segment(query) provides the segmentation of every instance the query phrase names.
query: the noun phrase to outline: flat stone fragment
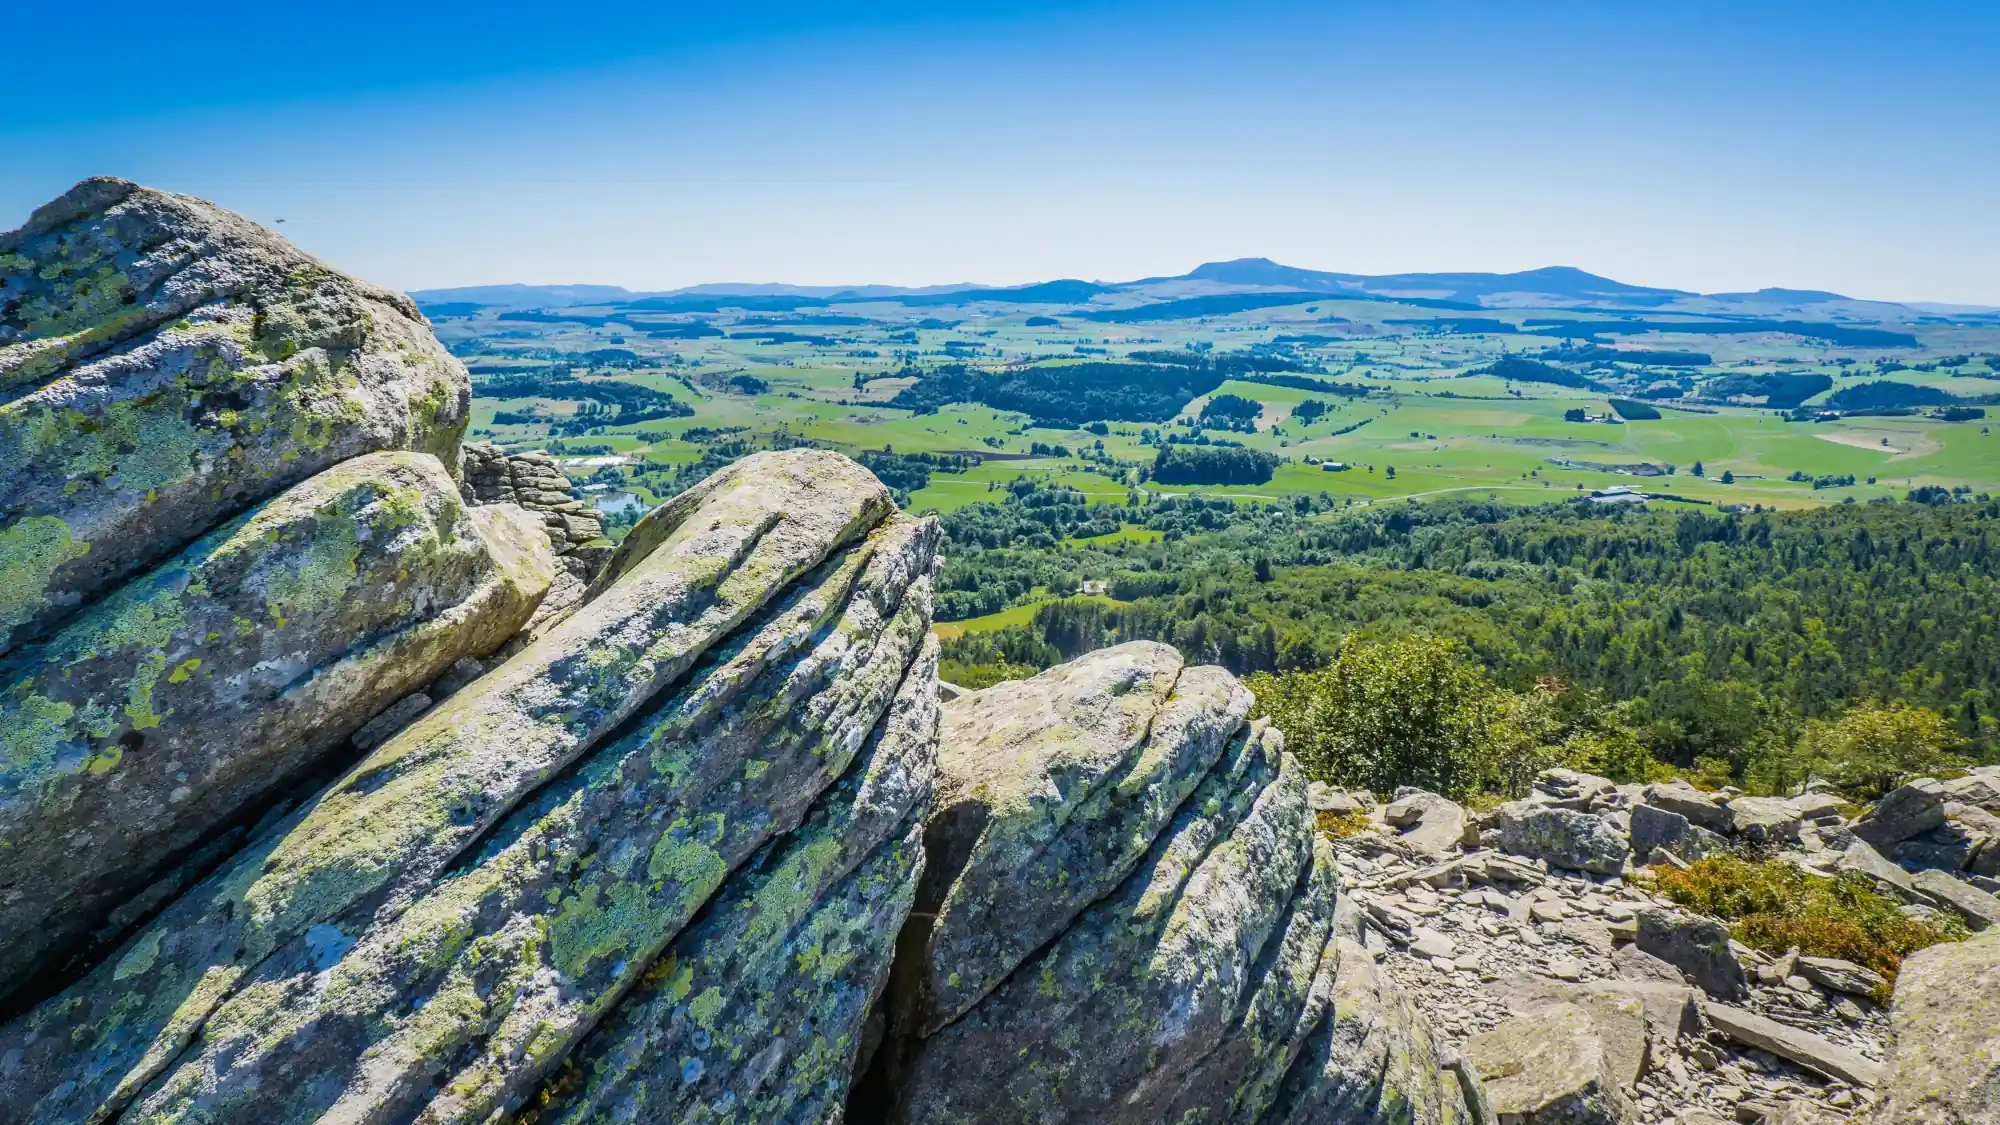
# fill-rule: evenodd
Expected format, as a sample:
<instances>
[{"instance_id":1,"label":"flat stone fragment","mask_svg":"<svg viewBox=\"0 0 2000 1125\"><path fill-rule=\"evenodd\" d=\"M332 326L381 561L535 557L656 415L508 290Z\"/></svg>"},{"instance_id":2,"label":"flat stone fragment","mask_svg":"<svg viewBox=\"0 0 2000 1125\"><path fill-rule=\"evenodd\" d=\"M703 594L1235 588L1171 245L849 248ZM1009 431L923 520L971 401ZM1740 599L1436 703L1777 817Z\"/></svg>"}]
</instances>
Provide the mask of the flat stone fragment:
<instances>
[{"instance_id":1,"label":"flat stone fragment","mask_svg":"<svg viewBox=\"0 0 2000 1125\"><path fill-rule=\"evenodd\" d=\"M1820 986L1832 991L1867 997L1878 996L1885 984L1884 978L1874 971L1844 960L1802 956L1797 959L1796 968L1799 975Z\"/></svg>"},{"instance_id":2,"label":"flat stone fragment","mask_svg":"<svg viewBox=\"0 0 2000 1125\"><path fill-rule=\"evenodd\" d=\"M1881 1081L1882 1067L1857 1053L1812 1033L1724 1004L1705 1002L1701 1004L1702 1016L1710 1026L1738 1043L1770 1052L1826 1076L1857 1086L1874 1087Z\"/></svg>"},{"instance_id":3,"label":"flat stone fragment","mask_svg":"<svg viewBox=\"0 0 2000 1125\"><path fill-rule=\"evenodd\" d=\"M1634 1108L1623 1093L1589 1011L1575 1004L1558 1004L1510 1019L1491 1031L1474 1037L1465 1050L1484 1086L1491 1108L1500 1120L1527 1125L1623 1125L1637 1120Z\"/></svg>"},{"instance_id":4,"label":"flat stone fragment","mask_svg":"<svg viewBox=\"0 0 2000 1125\"><path fill-rule=\"evenodd\" d=\"M1731 825L1731 816L1727 809L1712 798L1683 781L1651 785L1644 790L1643 799L1644 804L1679 815L1691 822L1714 831L1727 832Z\"/></svg>"},{"instance_id":5,"label":"flat stone fragment","mask_svg":"<svg viewBox=\"0 0 2000 1125\"><path fill-rule=\"evenodd\" d=\"M1984 930L2000 922L2000 899L1942 871L1927 868L1914 874L1911 881L1917 890L1958 915L1974 930Z\"/></svg>"},{"instance_id":6,"label":"flat stone fragment","mask_svg":"<svg viewBox=\"0 0 2000 1125\"><path fill-rule=\"evenodd\" d=\"M1383 808L1384 822L1399 830L1399 841L1423 856L1445 856L1457 851L1465 834L1466 814L1462 806L1439 795L1414 789Z\"/></svg>"},{"instance_id":7,"label":"flat stone fragment","mask_svg":"<svg viewBox=\"0 0 2000 1125\"><path fill-rule=\"evenodd\" d=\"M1903 785L1885 795L1873 808L1852 826L1855 836L1879 849L1885 849L1944 824L1944 802L1947 794L1943 785L1934 779L1920 778Z\"/></svg>"},{"instance_id":8,"label":"flat stone fragment","mask_svg":"<svg viewBox=\"0 0 2000 1125\"><path fill-rule=\"evenodd\" d=\"M1924 949L1903 960L1890 1010L1890 1044L1884 1072L1880 1121L1900 1125L1984 1125L2000 1119L2000 934L1983 934L1961 943L1945 943Z\"/></svg>"},{"instance_id":9,"label":"flat stone fragment","mask_svg":"<svg viewBox=\"0 0 2000 1125\"><path fill-rule=\"evenodd\" d=\"M1741 796L1731 800L1727 807L1730 818L1730 829L1733 834L1754 845L1777 847L1797 840L1802 819L1799 808L1783 798Z\"/></svg>"}]
</instances>

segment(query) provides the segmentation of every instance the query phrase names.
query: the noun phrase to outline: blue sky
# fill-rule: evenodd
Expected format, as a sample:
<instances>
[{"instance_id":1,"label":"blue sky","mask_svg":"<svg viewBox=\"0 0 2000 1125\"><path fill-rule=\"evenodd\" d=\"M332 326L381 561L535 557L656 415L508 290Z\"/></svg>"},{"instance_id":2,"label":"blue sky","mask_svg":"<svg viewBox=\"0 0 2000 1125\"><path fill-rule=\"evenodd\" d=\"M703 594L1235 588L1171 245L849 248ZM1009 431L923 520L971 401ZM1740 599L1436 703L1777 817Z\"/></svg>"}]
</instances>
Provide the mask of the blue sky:
<instances>
[{"instance_id":1,"label":"blue sky","mask_svg":"<svg viewBox=\"0 0 2000 1125\"><path fill-rule=\"evenodd\" d=\"M1629 281L1714 291L1786 284L1892 299L2000 303L2000 4L1420 3L845 3L768 0L718 4L339 3L97 4L82 21L71 8L0 2L0 39L43 46L9 53L0 135L0 227L89 173L110 173L209 197L270 223L340 267L404 289L507 281L612 283L647 289L723 280L817 283L1022 282L1060 276L1118 279L1182 271L1203 260L1256 255L1310 267L1368 272L1574 265Z\"/></svg>"}]
</instances>

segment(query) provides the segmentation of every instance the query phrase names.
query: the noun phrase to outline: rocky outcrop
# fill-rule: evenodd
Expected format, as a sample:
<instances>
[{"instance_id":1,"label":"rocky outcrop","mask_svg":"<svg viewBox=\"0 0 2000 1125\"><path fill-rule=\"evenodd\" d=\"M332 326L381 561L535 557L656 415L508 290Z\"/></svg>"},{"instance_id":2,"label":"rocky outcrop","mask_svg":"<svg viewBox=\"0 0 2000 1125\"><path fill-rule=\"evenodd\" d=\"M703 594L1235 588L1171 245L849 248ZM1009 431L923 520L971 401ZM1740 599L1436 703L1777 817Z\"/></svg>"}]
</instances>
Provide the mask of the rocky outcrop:
<instances>
[{"instance_id":1,"label":"rocky outcrop","mask_svg":"<svg viewBox=\"0 0 2000 1125\"><path fill-rule=\"evenodd\" d=\"M27 646L0 660L0 726L8 750L0 766L0 950L0 994L76 947L90 930L160 873L344 746L350 733L391 702L425 685L461 658L489 653L525 623L552 577L546 543L538 527L514 506L466 509L439 461L423 453L379 453L351 460L290 489L76 616L47 642Z\"/></svg>"},{"instance_id":2,"label":"rocky outcrop","mask_svg":"<svg viewBox=\"0 0 2000 1125\"><path fill-rule=\"evenodd\" d=\"M850 1117L912 1122L1388 1121L1415 1105L1426 1123L1464 1120L1464 1098L1416 1014L1353 944L1334 937L1337 887L1333 851L1316 837L1303 776L1269 727L1244 722L1251 700L1221 669L1186 666L1170 647L1139 641L1097 652L1028 680L976 692L945 707L936 809L925 837L930 862L891 977L887 1041Z\"/></svg>"},{"instance_id":3,"label":"rocky outcrop","mask_svg":"<svg viewBox=\"0 0 2000 1125\"><path fill-rule=\"evenodd\" d=\"M540 516L558 557L571 556L603 538L602 514L591 507L576 491L551 454L538 450L510 454L491 443L469 442L463 446L464 480L471 497L481 504L515 504Z\"/></svg>"},{"instance_id":4,"label":"rocky outcrop","mask_svg":"<svg viewBox=\"0 0 2000 1125\"><path fill-rule=\"evenodd\" d=\"M91 179L36 212L23 228L0 235L0 574L0 653L46 631L100 591L156 563L250 506L349 458L384 449L430 453L455 472L471 394L464 368L440 346L409 299L344 277L251 222L207 203L110 179Z\"/></svg>"},{"instance_id":5,"label":"rocky outcrop","mask_svg":"<svg viewBox=\"0 0 2000 1125\"><path fill-rule=\"evenodd\" d=\"M914 675L902 723L920 728L934 688L924 650L937 525L895 516L879 481L838 455L796 451L747 458L653 515L592 600L518 654L390 739L312 804L170 907L103 967L0 1034L7 1102L41 1121L84 1120L122 1109L128 1120L181 1121L217 1113L289 1121L330 1113L368 1118L474 1121L523 1105L708 902L759 848L790 833L854 759ZM891 825L915 815L928 790L920 780L902 787ZM850 873L814 850L813 862L829 861L825 886L795 890L816 904ZM859 1045L859 1013L850 1027L816 1029L824 1041ZM817 1037L800 1065L828 1066Z\"/></svg>"}]
</instances>

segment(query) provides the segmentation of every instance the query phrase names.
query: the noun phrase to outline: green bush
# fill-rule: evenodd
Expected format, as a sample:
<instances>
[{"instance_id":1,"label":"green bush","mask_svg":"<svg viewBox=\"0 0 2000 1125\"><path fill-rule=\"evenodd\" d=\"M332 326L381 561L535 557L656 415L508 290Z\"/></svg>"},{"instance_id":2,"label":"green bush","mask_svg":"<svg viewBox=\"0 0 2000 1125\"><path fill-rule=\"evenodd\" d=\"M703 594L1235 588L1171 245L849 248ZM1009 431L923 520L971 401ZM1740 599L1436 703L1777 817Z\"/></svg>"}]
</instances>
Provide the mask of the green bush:
<instances>
[{"instance_id":1,"label":"green bush","mask_svg":"<svg viewBox=\"0 0 2000 1125\"><path fill-rule=\"evenodd\" d=\"M1935 711L1902 703L1855 707L1833 719L1808 721L1795 756L1803 769L1832 783L1852 800L1875 800L1910 776L1969 765L1961 755L1965 741L1951 723Z\"/></svg>"},{"instance_id":2,"label":"green bush","mask_svg":"<svg viewBox=\"0 0 2000 1125\"><path fill-rule=\"evenodd\" d=\"M1462 799L1482 794L1515 796L1525 792L1537 772L1558 765L1590 770L1621 780L1651 780L1665 773L1620 721L1622 711L1557 681L1545 680L1528 692L1511 692L1493 685L1467 650L1448 640L1418 636L1377 643L1349 641L1323 669L1278 674L1258 673L1248 678L1261 712L1285 734L1286 744L1313 777L1338 785L1392 792L1398 785L1411 785Z\"/></svg>"}]
</instances>

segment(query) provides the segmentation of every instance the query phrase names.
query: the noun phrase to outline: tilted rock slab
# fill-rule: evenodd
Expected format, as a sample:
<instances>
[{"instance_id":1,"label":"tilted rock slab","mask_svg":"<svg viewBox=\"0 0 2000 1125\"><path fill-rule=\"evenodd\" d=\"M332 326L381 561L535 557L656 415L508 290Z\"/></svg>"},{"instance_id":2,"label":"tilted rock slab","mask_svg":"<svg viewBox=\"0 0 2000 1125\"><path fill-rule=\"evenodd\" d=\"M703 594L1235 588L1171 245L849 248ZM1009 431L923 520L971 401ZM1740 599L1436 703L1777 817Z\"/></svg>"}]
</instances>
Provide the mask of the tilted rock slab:
<instances>
[{"instance_id":1,"label":"tilted rock slab","mask_svg":"<svg viewBox=\"0 0 2000 1125\"><path fill-rule=\"evenodd\" d=\"M887 979L898 929L908 914L923 860L922 830L934 780L938 717L935 640L908 673L884 723L847 777L823 794L801 827L730 879L717 899L651 968L632 994L588 1037L522 1119L523 1125L669 1125L733 1121L814 1125L840 1110L856 1060L858 1030Z\"/></svg>"},{"instance_id":2,"label":"tilted rock slab","mask_svg":"<svg viewBox=\"0 0 2000 1125\"><path fill-rule=\"evenodd\" d=\"M1080 912L1119 885L1244 721L1253 699L1235 678L1216 666L1185 669L1178 651L1157 642L1137 642L1091 653L1028 680L999 684L946 711L939 797L926 842L934 855L923 912L937 917L924 939L919 978L899 1022L925 1036L966 1011L1034 951L1059 934Z\"/></svg>"},{"instance_id":3,"label":"tilted rock slab","mask_svg":"<svg viewBox=\"0 0 2000 1125\"><path fill-rule=\"evenodd\" d=\"M1527 1125L1627 1125L1637 1120L1636 1111L1624 1094L1590 1012L1582 1006L1564 1003L1516 1017L1471 1040L1466 1052L1485 1085L1492 1109L1502 1120ZM1624 1001L1636 1010L1637 1001Z\"/></svg>"},{"instance_id":4,"label":"tilted rock slab","mask_svg":"<svg viewBox=\"0 0 2000 1125\"><path fill-rule=\"evenodd\" d=\"M328 944L346 942L345 934L289 944L213 1015L187 1056L126 1112L128 1123L197 1122L214 1116L303 1124L317 1119L477 1123L519 1104L627 990L727 877L762 845L798 825L814 797L844 772L887 708L927 638L937 523L899 517L824 567L746 639L717 654L718 663L503 823L469 870L448 878L393 920L379 918L330 966Z\"/></svg>"},{"instance_id":5,"label":"tilted rock slab","mask_svg":"<svg viewBox=\"0 0 2000 1125\"><path fill-rule=\"evenodd\" d=\"M341 275L255 223L206 202L109 179L90 179L34 213L25 227L0 234L0 653L49 628L99 590L164 558L250 505L351 457L384 449L434 454L455 474L471 389L464 367L439 344L410 300Z\"/></svg>"},{"instance_id":6,"label":"tilted rock slab","mask_svg":"<svg viewBox=\"0 0 2000 1125\"><path fill-rule=\"evenodd\" d=\"M754 693L767 664L798 660L829 597L873 568L872 587L924 602L936 531L898 532L905 567L896 570L881 542L842 552L894 510L886 489L865 469L833 453L800 450L756 455L723 470L642 520L597 585L594 598L517 655L386 742L311 806L173 905L89 976L0 1031L0 1120L58 1123L109 1119L144 1094L165 1120L174 1118L179 1075L228 1062L203 1046L250 1035L266 1050L288 1049L297 1025L279 1018L301 1002L294 988L336 967L389 1002L419 978L470 988L454 971L498 940L510 951L495 972L518 984L536 940L520 930L542 924L523 898L536 887L568 897L578 942L553 955L590 978L585 986L541 981L588 1010L556 1005L550 1039L530 1038L517 1065L493 1070L489 1056L520 1030L506 1015L533 1020L534 1003L498 1013L478 1004L422 1004L400 1040L387 1008L342 1030L377 1038L381 1083L355 1086L364 1103L404 1097L436 1044L463 1039L467 1051L455 1058L471 1102L501 1101L523 1092L600 1016L605 990L624 989L670 932L628 930L666 907L650 898L628 917L619 898L651 883L598 887L569 848L617 800L668 800L670 785L660 778L622 797L601 772L629 758L656 772L690 769L672 758L703 731L726 738L735 709L771 703ZM493 831L520 803L760 614L731 652L715 652L701 682L678 692L674 720L649 724L663 761L629 737L574 776L561 802ZM684 889L726 875L718 845L741 846L735 817L710 818L698 796L660 842L658 877ZM485 904L524 923L495 933L453 931L447 919ZM845 713L816 715L851 733L850 758L874 723L851 696ZM429 955L363 943L396 927L417 942L443 940ZM347 1080L334 1087L266 1092L271 1098L341 1097ZM869 687L885 709L897 682L884 665ZM366 1009L344 988L320 999L346 1015ZM849 638L845 651L891 630L885 624ZM464 853L486 835L495 838L483 858ZM755 755L732 766L753 784ZM440 888L447 867L474 863ZM817 789L793 797L800 816ZM227 1026L206 1026L228 1004ZM675 902L695 897L661 886Z\"/></svg>"},{"instance_id":7,"label":"tilted rock slab","mask_svg":"<svg viewBox=\"0 0 2000 1125\"><path fill-rule=\"evenodd\" d=\"M1935 945L1905 958L1898 976L1890 1012L1891 1034L1879 1121L1899 1125L1972 1125L2000 1120L2000 933L1987 933L1964 942Z\"/></svg>"},{"instance_id":8,"label":"tilted rock slab","mask_svg":"<svg viewBox=\"0 0 2000 1125\"><path fill-rule=\"evenodd\" d=\"M1333 848L1317 834L1302 772L1268 726L1243 721L1251 702L1234 679L1215 667L1188 667L1166 646L1139 641L1092 653L1025 681L993 686L945 706L936 805L925 839L928 867L888 985L889 1035L849 1118L907 1123L1202 1122L1463 1121L1464 1107L1418 1016L1348 938L1360 962L1343 957L1335 938L1338 890Z\"/></svg>"},{"instance_id":9,"label":"tilted rock slab","mask_svg":"<svg viewBox=\"0 0 2000 1125\"><path fill-rule=\"evenodd\" d=\"M1179 1078L1216 1045L1257 983L1249 978L1266 942L1275 938L1288 896L1312 858L1312 830L1304 799L1304 778L1267 727L1238 736L1131 876L1111 897L1084 912L1048 950L1025 963L969 1013L925 1040L903 1079L898 1121L928 1123L1026 1121L1153 1122L1175 1094Z\"/></svg>"},{"instance_id":10,"label":"tilted rock slab","mask_svg":"<svg viewBox=\"0 0 2000 1125\"><path fill-rule=\"evenodd\" d=\"M430 681L462 656L490 653L526 621L550 584L554 562L539 524L512 505L467 509L441 463L425 453L379 453L350 460L291 489L88 609L51 638L0 658L0 893L0 995L82 940L92 926L164 868L312 767L382 707Z\"/></svg>"}]
</instances>

